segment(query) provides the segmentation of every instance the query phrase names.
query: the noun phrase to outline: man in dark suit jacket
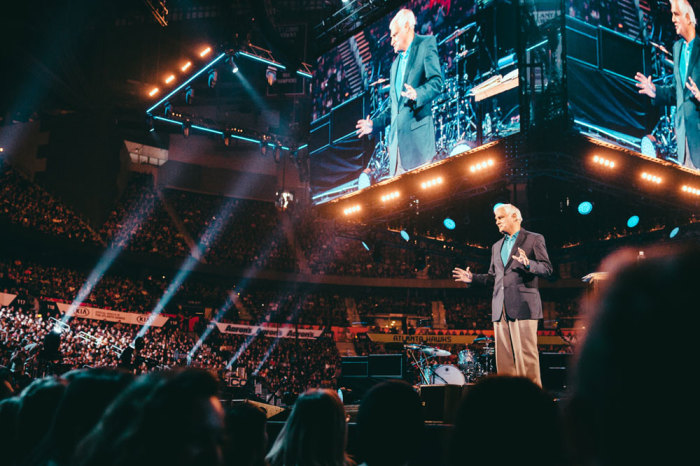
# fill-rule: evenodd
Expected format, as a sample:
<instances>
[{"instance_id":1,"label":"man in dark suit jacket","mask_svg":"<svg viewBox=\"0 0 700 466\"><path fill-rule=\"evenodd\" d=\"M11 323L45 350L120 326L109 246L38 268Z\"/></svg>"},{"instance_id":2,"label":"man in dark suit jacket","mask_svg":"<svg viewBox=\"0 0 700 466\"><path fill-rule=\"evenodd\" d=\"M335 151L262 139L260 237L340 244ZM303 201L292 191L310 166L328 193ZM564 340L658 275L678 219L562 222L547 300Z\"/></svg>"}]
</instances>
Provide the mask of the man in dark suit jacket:
<instances>
[{"instance_id":1,"label":"man in dark suit jacket","mask_svg":"<svg viewBox=\"0 0 700 466\"><path fill-rule=\"evenodd\" d=\"M392 64L390 76L390 99L391 105L373 119L368 118L357 121L357 137L379 132L391 122L391 129L388 142L389 148L390 176L405 172L431 161L436 152L435 141L435 128L432 116L431 103L442 91L443 81L435 37L418 35L414 31L416 20L414 15L409 9L401 9L390 22L391 42L397 56Z\"/></svg>"},{"instance_id":2,"label":"man in dark suit jacket","mask_svg":"<svg viewBox=\"0 0 700 466\"><path fill-rule=\"evenodd\" d=\"M686 167L700 169L700 92L696 84L700 78L700 66L698 59L700 52L700 44L696 39L696 18L692 8L687 0L671 0L672 20L676 29L681 38L675 42L673 47L674 69L674 84L667 86L656 86L650 76L646 77L639 72L635 76L640 94L648 95L659 105L676 105L675 123L678 162Z\"/></svg>"},{"instance_id":3,"label":"man in dark suit jacket","mask_svg":"<svg viewBox=\"0 0 700 466\"><path fill-rule=\"evenodd\" d=\"M538 277L548 278L552 273L552 268L542 235L521 229L522 216L519 209L509 203L498 207L494 212L497 226L504 237L495 243L492 249L490 268L487 274L472 274L469 269L454 268L453 273L455 280L469 284L473 282L485 285L493 285L492 312L496 349L496 361L498 373L505 375L524 376L541 386L537 340L537 321L543 317L542 305L538 289Z\"/></svg>"}]
</instances>

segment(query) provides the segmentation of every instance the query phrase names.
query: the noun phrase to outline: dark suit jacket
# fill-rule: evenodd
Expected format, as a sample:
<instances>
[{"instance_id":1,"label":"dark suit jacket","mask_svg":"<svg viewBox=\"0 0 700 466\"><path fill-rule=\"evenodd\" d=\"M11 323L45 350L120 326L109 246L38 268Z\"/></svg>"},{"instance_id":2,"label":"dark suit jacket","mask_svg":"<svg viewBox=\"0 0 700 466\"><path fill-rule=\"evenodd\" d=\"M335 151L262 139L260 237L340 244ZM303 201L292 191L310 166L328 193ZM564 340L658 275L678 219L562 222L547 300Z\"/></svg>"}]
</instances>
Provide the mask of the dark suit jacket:
<instances>
[{"instance_id":1,"label":"dark suit jacket","mask_svg":"<svg viewBox=\"0 0 700 466\"><path fill-rule=\"evenodd\" d=\"M656 102L661 105L675 105L677 108L675 116L675 125L678 148L678 158L680 163L686 165L686 155L690 157L694 167L700 167L700 102L694 99L691 92L686 86L680 73L680 55L684 38L675 42L673 47L674 67L674 85L664 86L656 86ZM688 74L700 87L700 65L698 61L700 54L700 38L695 38L688 65ZM685 144L686 138L690 154L685 154Z\"/></svg>"},{"instance_id":2,"label":"dark suit jacket","mask_svg":"<svg viewBox=\"0 0 700 466\"><path fill-rule=\"evenodd\" d=\"M390 92L391 105L375 118L373 131L380 131L390 123L393 125L392 132L396 132L397 141L402 165L405 170L410 170L431 160L436 153L435 140L435 130L430 103L442 92L443 80L439 60L435 36L425 36L416 34L412 43L401 88L404 90L403 83L408 84L416 90L417 96L415 102L403 97L396 98L395 85L398 63L398 54L392 64L390 76Z\"/></svg>"},{"instance_id":3,"label":"dark suit jacket","mask_svg":"<svg viewBox=\"0 0 700 466\"><path fill-rule=\"evenodd\" d=\"M500 239L493 245L490 268L487 274L473 274L473 282L488 285L494 285L492 304L492 321L500 321L504 305L508 316L512 319L539 319L543 317L542 306L538 288L538 277L548 278L552 273L552 266L547 253L544 237L539 234L520 229L508 261L504 267L501 257L501 249L505 238ZM529 269L511 257L517 254L518 248L522 248L530 261Z\"/></svg>"}]
</instances>

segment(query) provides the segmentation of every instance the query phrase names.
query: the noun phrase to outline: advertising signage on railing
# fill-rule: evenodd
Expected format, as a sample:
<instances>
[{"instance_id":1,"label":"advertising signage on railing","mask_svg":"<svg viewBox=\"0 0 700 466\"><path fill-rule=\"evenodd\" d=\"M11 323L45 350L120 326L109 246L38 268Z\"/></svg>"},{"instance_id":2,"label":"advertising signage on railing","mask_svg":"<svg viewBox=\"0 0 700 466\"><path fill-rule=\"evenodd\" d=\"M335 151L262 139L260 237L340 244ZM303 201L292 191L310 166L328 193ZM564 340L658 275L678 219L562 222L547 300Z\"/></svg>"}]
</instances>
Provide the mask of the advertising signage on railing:
<instances>
[{"instance_id":1,"label":"advertising signage on railing","mask_svg":"<svg viewBox=\"0 0 700 466\"><path fill-rule=\"evenodd\" d=\"M294 326L256 326L237 324L216 323L217 327L221 333L245 335L256 335L265 337L282 338L316 339L323 333L323 329L299 329L298 332Z\"/></svg>"}]
</instances>

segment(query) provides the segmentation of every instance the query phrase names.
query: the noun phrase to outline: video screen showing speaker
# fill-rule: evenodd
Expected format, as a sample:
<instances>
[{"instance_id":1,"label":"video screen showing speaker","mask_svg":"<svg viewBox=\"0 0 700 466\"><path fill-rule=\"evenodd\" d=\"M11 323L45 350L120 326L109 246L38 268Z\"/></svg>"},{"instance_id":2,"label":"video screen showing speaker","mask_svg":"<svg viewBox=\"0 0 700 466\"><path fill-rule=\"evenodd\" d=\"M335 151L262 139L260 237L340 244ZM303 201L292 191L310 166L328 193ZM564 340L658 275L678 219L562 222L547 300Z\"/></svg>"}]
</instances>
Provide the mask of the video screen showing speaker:
<instances>
[{"instance_id":1,"label":"video screen showing speaker","mask_svg":"<svg viewBox=\"0 0 700 466\"><path fill-rule=\"evenodd\" d=\"M613 2L598 0L567 0L565 22L568 105L575 128L592 138L694 170L700 169L700 90L695 97L692 82L700 78L700 63L696 60L700 50L692 51L683 36L694 37L696 28L676 28L673 23L670 2ZM696 2L689 2L687 14L697 14L693 9Z\"/></svg>"},{"instance_id":2,"label":"video screen showing speaker","mask_svg":"<svg viewBox=\"0 0 700 466\"><path fill-rule=\"evenodd\" d=\"M518 62L516 56L517 28L517 2L494 0L412 0L361 30L318 58L312 82L312 108L309 150L313 203L319 204L401 174L465 152L480 145L518 132L520 127Z\"/></svg>"}]
</instances>

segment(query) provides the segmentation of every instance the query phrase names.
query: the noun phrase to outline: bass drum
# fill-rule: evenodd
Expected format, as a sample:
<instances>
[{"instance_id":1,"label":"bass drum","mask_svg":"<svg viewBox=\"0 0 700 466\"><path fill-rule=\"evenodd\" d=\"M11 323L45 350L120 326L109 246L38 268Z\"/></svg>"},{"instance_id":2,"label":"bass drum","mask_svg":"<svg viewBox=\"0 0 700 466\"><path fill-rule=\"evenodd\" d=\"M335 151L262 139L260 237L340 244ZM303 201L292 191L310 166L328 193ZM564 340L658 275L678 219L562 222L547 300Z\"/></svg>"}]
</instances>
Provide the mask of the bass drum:
<instances>
[{"instance_id":1,"label":"bass drum","mask_svg":"<svg viewBox=\"0 0 700 466\"><path fill-rule=\"evenodd\" d=\"M476 147L476 142L468 140L460 140L455 143L451 148L449 152L449 157L455 156L468 151Z\"/></svg>"},{"instance_id":2,"label":"bass drum","mask_svg":"<svg viewBox=\"0 0 700 466\"><path fill-rule=\"evenodd\" d=\"M435 385L441 385L445 384L452 385L464 385L466 382L464 375L458 368L452 365L437 365L439 366L434 366L430 369L429 378L429 383Z\"/></svg>"}]
</instances>

